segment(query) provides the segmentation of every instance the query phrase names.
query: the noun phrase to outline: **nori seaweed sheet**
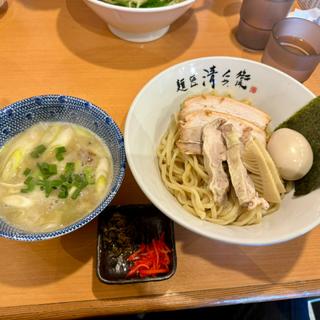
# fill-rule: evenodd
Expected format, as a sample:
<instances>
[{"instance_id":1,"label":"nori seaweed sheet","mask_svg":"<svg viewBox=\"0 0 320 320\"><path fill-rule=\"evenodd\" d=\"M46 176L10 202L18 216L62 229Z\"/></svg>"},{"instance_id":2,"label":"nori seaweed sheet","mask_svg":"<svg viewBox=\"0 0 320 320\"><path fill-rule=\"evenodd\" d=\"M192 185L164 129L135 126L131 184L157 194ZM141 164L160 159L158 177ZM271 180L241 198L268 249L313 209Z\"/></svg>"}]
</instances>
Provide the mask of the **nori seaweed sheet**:
<instances>
[{"instance_id":1,"label":"nori seaweed sheet","mask_svg":"<svg viewBox=\"0 0 320 320\"><path fill-rule=\"evenodd\" d=\"M304 177L299 180L295 181L295 191L294 195L298 196L307 194L316 189L320 186L320 96L318 96L309 102L309 103L294 114L287 120L278 126L277 129L282 128L289 128L295 130L299 132L307 139L310 144L312 148L314 157L313 164L310 170Z\"/></svg>"}]
</instances>

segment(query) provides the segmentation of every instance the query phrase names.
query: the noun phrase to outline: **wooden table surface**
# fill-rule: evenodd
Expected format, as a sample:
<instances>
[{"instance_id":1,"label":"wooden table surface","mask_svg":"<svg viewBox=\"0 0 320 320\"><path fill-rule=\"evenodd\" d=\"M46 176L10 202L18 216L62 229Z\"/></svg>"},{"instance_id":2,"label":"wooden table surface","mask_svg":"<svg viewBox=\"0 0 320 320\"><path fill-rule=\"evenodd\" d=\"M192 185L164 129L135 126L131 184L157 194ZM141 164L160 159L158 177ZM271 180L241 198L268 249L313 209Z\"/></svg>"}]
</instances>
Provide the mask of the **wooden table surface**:
<instances>
[{"instance_id":1,"label":"wooden table surface","mask_svg":"<svg viewBox=\"0 0 320 320\"><path fill-rule=\"evenodd\" d=\"M175 309L308 296L320 294L320 228L314 230L304 237L282 244L269 247L248 247L229 245L209 240L188 231L179 226L175 228L178 262L176 274L166 281L132 285L107 285L100 283L95 274L96 238L96 220L81 229L64 237L38 243L26 243L0 239L0 319L78 318L82 316ZM262 54L246 52L234 41L233 33L238 21L240 0L198 0L190 11L171 26L170 32L160 40L144 44L129 43L114 37L100 20L79 0L8 0L8 6L0 11L0 105L5 106L20 99L40 94L53 93L66 94L84 98L105 109L123 130L127 112L132 101L143 85L155 75L169 66L188 59L213 55L227 55L259 60ZM126 178L114 202L118 204L141 203L148 202L127 170ZM305 84L314 94L320 95L320 67Z\"/></svg>"}]
</instances>

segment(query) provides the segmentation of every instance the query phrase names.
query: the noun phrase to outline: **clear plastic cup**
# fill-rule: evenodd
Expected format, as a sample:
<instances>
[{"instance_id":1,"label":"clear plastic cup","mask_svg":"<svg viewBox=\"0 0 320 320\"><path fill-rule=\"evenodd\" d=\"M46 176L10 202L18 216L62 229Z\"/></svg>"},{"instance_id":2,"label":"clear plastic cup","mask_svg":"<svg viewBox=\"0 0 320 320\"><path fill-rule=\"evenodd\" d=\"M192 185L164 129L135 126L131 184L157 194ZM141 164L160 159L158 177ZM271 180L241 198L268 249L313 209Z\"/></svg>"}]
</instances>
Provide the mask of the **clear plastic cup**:
<instances>
[{"instance_id":1,"label":"clear plastic cup","mask_svg":"<svg viewBox=\"0 0 320 320\"><path fill-rule=\"evenodd\" d=\"M295 0L243 0L243 2L240 11L240 16L245 22L253 27L266 30L271 30L274 24L280 20L287 16L294 1Z\"/></svg>"},{"instance_id":2,"label":"clear plastic cup","mask_svg":"<svg viewBox=\"0 0 320 320\"><path fill-rule=\"evenodd\" d=\"M271 30L267 30L254 27L248 24L242 19L240 19L238 26L238 27L235 34L238 41L243 47L255 50L263 50L265 47L268 41L269 37L271 33Z\"/></svg>"},{"instance_id":3,"label":"clear plastic cup","mask_svg":"<svg viewBox=\"0 0 320 320\"><path fill-rule=\"evenodd\" d=\"M274 25L270 36L262 57L262 62L285 72L299 81L303 82L308 79L320 61L320 26L313 22L299 18L285 18Z\"/></svg>"},{"instance_id":4,"label":"clear plastic cup","mask_svg":"<svg viewBox=\"0 0 320 320\"><path fill-rule=\"evenodd\" d=\"M287 15L292 5L293 0L243 0L240 12L240 19L238 27L236 31L236 38L240 44L247 48L257 50L263 50L266 45L272 29L273 25Z\"/></svg>"}]
</instances>

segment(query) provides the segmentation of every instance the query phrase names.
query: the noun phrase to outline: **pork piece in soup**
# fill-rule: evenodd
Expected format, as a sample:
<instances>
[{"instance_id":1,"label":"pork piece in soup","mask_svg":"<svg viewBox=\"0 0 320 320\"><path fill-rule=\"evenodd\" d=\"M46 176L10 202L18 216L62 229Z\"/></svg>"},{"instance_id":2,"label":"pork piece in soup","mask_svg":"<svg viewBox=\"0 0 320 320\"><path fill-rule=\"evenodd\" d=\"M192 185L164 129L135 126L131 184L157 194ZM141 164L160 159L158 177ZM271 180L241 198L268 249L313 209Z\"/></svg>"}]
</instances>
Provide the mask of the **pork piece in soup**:
<instances>
[{"instance_id":1,"label":"pork piece in soup","mask_svg":"<svg viewBox=\"0 0 320 320\"><path fill-rule=\"evenodd\" d=\"M17 228L31 232L44 232L53 231L72 224L95 209L107 194L112 180L112 159L109 149L100 138L88 129L74 124L59 122L42 122L31 127L8 141L0 150L0 218Z\"/></svg>"}]
</instances>

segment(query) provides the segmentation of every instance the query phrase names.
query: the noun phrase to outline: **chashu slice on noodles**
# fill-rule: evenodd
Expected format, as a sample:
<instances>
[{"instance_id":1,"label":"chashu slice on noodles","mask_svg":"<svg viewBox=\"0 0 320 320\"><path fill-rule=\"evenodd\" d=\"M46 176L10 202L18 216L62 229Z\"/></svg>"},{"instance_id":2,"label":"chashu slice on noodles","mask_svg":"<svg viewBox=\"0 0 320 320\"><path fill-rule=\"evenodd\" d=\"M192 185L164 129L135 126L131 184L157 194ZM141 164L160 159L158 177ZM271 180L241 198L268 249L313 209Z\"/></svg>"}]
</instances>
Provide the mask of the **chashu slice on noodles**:
<instances>
[{"instance_id":1,"label":"chashu slice on noodles","mask_svg":"<svg viewBox=\"0 0 320 320\"><path fill-rule=\"evenodd\" d=\"M192 112L186 116L184 121L179 121L179 140L177 141L177 145L180 149L180 150L186 154L202 154L202 131L205 125L209 124L217 119L223 119L229 123L232 123L239 131L243 131L245 132L250 131L252 136L258 140L264 145L266 144L266 135L265 131L247 121L228 114L221 113L214 111L211 109L204 108L204 109Z\"/></svg>"},{"instance_id":2,"label":"chashu slice on noodles","mask_svg":"<svg viewBox=\"0 0 320 320\"><path fill-rule=\"evenodd\" d=\"M178 140L177 145L181 151L185 154L202 154L202 143L198 142L192 143L194 142L183 141L179 141Z\"/></svg>"},{"instance_id":3,"label":"chashu slice on noodles","mask_svg":"<svg viewBox=\"0 0 320 320\"><path fill-rule=\"evenodd\" d=\"M204 160L204 165L209 176L209 180L208 184L211 191L213 195L213 198L216 204L221 205L224 201L226 197L227 193L229 189L229 180L227 175L223 167L223 163L226 159L226 147L219 127L227 121L220 119L216 119L216 120L206 125L203 129L203 145L202 149Z\"/></svg>"},{"instance_id":4,"label":"chashu slice on noodles","mask_svg":"<svg viewBox=\"0 0 320 320\"><path fill-rule=\"evenodd\" d=\"M259 109L228 97L222 97L216 96L209 94L204 94L202 95L196 96L185 100L182 106L181 110L179 114L179 120L185 121L188 115L196 111L199 111L203 109L210 109L214 111L231 115L235 116L239 118L247 121L264 130L265 130L267 126L271 120L270 116L266 113Z\"/></svg>"},{"instance_id":5,"label":"chashu slice on noodles","mask_svg":"<svg viewBox=\"0 0 320 320\"><path fill-rule=\"evenodd\" d=\"M240 206L246 207L251 210L259 206L266 210L269 206L268 202L263 198L259 196L255 189L254 184L249 175L242 161L241 154L243 146L241 140L240 141L241 134L233 124L228 123L221 126L220 128L226 144L227 149L226 153L229 172L232 185L235 191L237 197L239 201Z\"/></svg>"}]
</instances>

